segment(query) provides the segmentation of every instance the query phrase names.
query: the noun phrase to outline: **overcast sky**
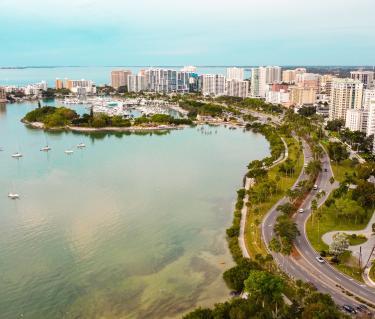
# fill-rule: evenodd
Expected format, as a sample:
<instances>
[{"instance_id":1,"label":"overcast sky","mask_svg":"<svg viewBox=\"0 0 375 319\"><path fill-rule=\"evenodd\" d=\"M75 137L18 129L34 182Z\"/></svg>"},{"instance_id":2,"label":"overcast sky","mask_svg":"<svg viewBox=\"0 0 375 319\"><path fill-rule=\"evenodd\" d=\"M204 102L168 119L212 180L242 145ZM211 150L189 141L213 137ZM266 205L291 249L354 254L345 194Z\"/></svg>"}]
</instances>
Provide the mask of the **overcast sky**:
<instances>
[{"instance_id":1,"label":"overcast sky","mask_svg":"<svg viewBox=\"0 0 375 319\"><path fill-rule=\"evenodd\" d=\"M195 0L0 0L0 66L51 65L244 65L278 64L282 65L375 65L375 0Z\"/></svg>"}]
</instances>

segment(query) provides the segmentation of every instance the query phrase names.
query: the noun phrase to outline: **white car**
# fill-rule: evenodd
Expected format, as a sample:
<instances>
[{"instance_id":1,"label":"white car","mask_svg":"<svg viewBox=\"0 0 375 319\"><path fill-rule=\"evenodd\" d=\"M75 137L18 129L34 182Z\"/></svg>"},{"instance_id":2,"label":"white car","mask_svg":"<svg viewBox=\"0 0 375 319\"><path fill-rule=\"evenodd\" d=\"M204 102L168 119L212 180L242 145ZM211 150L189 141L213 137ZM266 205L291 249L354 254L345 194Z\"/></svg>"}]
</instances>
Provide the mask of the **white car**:
<instances>
[{"instance_id":1,"label":"white car","mask_svg":"<svg viewBox=\"0 0 375 319\"><path fill-rule=\"evenodd\" d=\"M318 185L315 184L313 187L314 190L318 190Z\"/></svg>"},{"instance_id":2,"label":"white car","mask_svg":"<svg viewBox=\"0 0 375 319\"><path fill-rule=\"evenodd\" d=\"M302 208L301 208L297 211L300 213L304 213L304 209Z\"/></svg>"},{"instance_id":3,"label":"white car","mask_svg":"<svg viewBox=\"0 0 375 319\"><path fill-rule=\"evenodd\" d=\"M321 256L317 256L316 259L319 263L324 263L325 261Z\"/></svg>"}]
</instances>

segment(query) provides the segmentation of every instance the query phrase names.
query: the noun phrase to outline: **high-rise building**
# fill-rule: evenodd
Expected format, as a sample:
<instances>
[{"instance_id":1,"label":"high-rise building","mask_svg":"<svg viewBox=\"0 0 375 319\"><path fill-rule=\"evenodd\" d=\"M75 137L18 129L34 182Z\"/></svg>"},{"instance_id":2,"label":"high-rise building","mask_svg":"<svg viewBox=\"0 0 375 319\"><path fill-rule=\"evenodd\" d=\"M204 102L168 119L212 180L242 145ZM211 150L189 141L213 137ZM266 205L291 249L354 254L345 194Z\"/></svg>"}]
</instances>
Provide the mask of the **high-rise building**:
<instances>
[{"instance_id":1,"label":"high-rise building","mask_svg":"<svg viewBox=\"0 0 375 319\"><path fill-rule=\"evenodd\" d=\"M116 89L117 89L120 87L127 86L128 82L128 78L132 73L132 71L130 70L115 70L111 72L111 86Z\"/></svg>"},{"instance_id":2,"label":"high-rise building","mask_svg":"<svg viewBox=\"0 0 375 319\"><path fill-rule=\"evenodd\" d=\"M359 109L348 109L346 113L345 127L352 131L362 131L363 112Z\"/></svg>"},{"instance_id":3,"label":"high-rise building","mask_svg":"<svg viewBox=\"0 0 375 319\"><path fill-rule=\"evenodd\" d=\"M225 95L226 91L226 81L225 76L216 74L204 74L200 76L202 94L205 95L218 96Z\"/></svg>"},{"instance_id":4,"label":"high-rise building","mask_svg":"<svg viewBox=\"0 0 375 319\"><path fill-rule=\"evenodd\" d=\"M289 85L284 83L273 83L275 84L268 85L268 88L266 94L266 102L274 104L280 104L286 107L290 107L290 102Z\"/></svg>"},{"instance_id":5,"label":"high-rise building","mask_svg":"<svg viewBox=\"0 0 375 319\"><path fill-rule=\"evenodd\" d=\"M245 98L248 96L249 90L249 83L250 82L241 80L233 79L228 79L226 82L226 95L236 97Z\"/></svg>"},{"instance_id":6,"label":"high-rise building","mask_svg":"<svg viewBox=\"0 0 375 319\"><path fill-rule=\"evenodd\" d=\"M265 66L267 67L251 68L251 95L254 97L258 97L265 98L266 94L267 86L269 84L281 82L281 68L277 66Z\"/></svg>"},{"instance_id":7,"label":"high-rise building","mask_svg":"<svg viewBox=\"0 0 375 319\"><path fill-rule=\"evenodd\" d=\"M363 83L357 80L346 78L336 78L332 80L330 103L330 114L329 116L330 120L339 119L346 120L346 116L347 110L352 109L361 109L362 102L363 88Z\"/></svg>"},{"instance_id":8,"label":"high-rise building","mask_svg":"<svg viewBox=\"0 0 375 319\"><path fill-rule=\"evenodd\" d=\"M368 112L367 121L366 136L375 135L375 99L372 99L370 102L369 107L367 111ZM375 141L375 138L374 139Z\"/></svg>"},{"instance_id":9,"label":"high-rise building","mask_svg":"<svg viewBox=\"0 0 375 319\"><path fill-rule=\"evenodd\" d=\"M244 80L244 69L242 68L233 67L231 68L227 68L226 72L227 74L227 80L240 80L240 81Z\"/></svg>"},{"instance_id":10,"label":"high-rise building","mask_svg":"<svg viewBox=\"0 0 375 319\"><path fill-rule=\"evenodd\" d=\"M146 90L147 88L146 76L144 75L139 74L137 75L129 75L128 78L128 85L127 83L128 91L131 92L140 92Z\"/></svg>"},{"instance_id":11,"label":"high-rise building","mask_svg":"<svg viewBox=\"0 0 375 319\"><path fill-rule=\"evenodd\" d=\"M55 88L56 90L61 89L65 88L64 87L64 81L62 79L58 79L58 77L55 81Z\"/></svg>"},{"instance_id":12,"label":"high-rise building","mask_svg":"<svg viewBox=\"0 0 375 319\"><path fill-rule=\"evenodd\" d=\"M363 92L363 96L362 107L364 110L368 110L370 106L371 101L374 100L375 100L375 89L365 89Z\"/></svg>"},{"instance_id":13,"label":"high-rise building","mask_svg":"<svg viewBox=\"0 0 375 319\"><path fill-rule=\"evenodd\" d=\"M306 89L312 88L317 92L319 93L320 91L320 87L321 75L312 73L301 73L296 75L296 80L295 78L296 85L297 85Z\"/></svg>"},{"instance_id":14,"label":"high-rise building","mask_svg":"<svg viewBox=\"0 0 375 319\"><path fill-rule=\"evenodd\" d=\"M317 94L316 90L312 88L307 88L296 86L292 86L294 87L290 87L290 101L291 105L299 106L306 105L310 105L315 103Z\"/></svg>"},{"instance_id":15,"label":"high-rise building","mask_svg":"<svg viewBox=\"0 0 375 319\"><path fill-rule=\"evenodd\" d=\"M194 78L195 74L190 72L179 71L168 69L149 69L144 72L146 77L147 89L148 91L155 92L171 93L172 92L183 93L187 93L190 91L191 83L191 79Z\"/></svg>"},{"instance_id":16,"label":"high-rise building","mask_svg":"<svg viewBox=\"0 0 375 319\"><path fill-rule=\"evenodd\" d=\"M282 73L282 82L291 84L295 82L295 77L296 75L295 70L284 70Z\"/></svg>"},{"instance_id":17,"label":"high-rise building","mask_svg":"<svg viewBox=\"0 0 375 319\"><path fill-rule=\"evenodd\" d=\"M91 94L95 94L96 92L96 87L91 80L87 80L81 79L83 80L66 80L66 88L70 90L72 92L80 95Z\"/></svg>"},{"instance_id":18,"label":"high-rise building","mask_svg":"<svg viewBox=\"0 0 375 319\"><path fill-rule=\"evenodd\" d=\"M374 73L373 71L369 71L357 70L358 71L354 71L350 72L351 76L352 79L357 80L363 83L364 87L364 89L369 89L373 88L375 84L374 81Z\"/></svg>"}]
</instances>

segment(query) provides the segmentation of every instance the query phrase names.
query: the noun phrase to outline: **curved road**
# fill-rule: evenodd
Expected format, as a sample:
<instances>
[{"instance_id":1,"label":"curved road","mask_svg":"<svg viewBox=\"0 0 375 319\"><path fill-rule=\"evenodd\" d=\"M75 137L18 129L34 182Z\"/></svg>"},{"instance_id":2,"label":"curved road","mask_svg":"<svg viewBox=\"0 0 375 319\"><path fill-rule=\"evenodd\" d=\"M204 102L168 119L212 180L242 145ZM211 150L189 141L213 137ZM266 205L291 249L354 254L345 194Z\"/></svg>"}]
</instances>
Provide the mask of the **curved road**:
<instances>
[{"instance_id":1,"label":"curved road","mask_svg":"<svg viewBox=\"0 0 375 319\"><path fill-rule=\"evenodd\" d=\"M284 256L278 253L270 252L282 270L293 278L310 282L316 286L322 292L329 293L338 304L359 304L353 297L346 295L342 290L344 289L361 298L371 303L375 303L375 289L369 287L341 273L327 263L320 263L315 259L318 255L309 242L307 238L305 227L306 222L311 212L310 207L315 195L316 191L311 191L301 206L304 210L303 214L297 213L294 217L301 235L295 240L295 247L298 253L291 256ZM319 189L323 189L327 194L318 201L318 205L322 205L337 184L330 185L329 178L333 176L328 155L325 152L323 158L321 159L323 171L319 174L316 183ZM273 228L280 213L276 209L278 205L286 203L288 201L285 196L269 211L262 224L262 233L263 239L268 246L274 235ZM312 153L308 144L303 140L304 162L307 163L312 159ZM303 169L293 187L303 180L308 178Z\"/></svg>"}]
</instances>

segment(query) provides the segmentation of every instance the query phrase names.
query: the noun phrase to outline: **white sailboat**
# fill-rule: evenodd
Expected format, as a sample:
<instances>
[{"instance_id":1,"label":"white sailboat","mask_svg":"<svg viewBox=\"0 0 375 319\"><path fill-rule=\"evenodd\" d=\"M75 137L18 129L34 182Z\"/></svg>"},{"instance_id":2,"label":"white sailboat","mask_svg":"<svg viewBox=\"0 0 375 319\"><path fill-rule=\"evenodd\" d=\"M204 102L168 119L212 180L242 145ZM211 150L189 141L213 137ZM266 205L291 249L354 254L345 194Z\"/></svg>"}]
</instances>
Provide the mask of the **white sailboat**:
<instances>
[{"instance_id":1,"label":"white sailboat","mask_svg":"<svg viewBox=\"0 0 375 319\"><path fill-rule=\"evenodd\" d=\"M17 152L11 155L13 156L11 157L16 158L20 158L24 156L20 153L18 152Z\"/></svg>"},{"instance_id":2,"label":"white sailboat","mask_svg":"<svg viewBox=\"0 0 375 319\"><path fill-rule=\"evenodd\" d=\"M70 155L74 153L74 151L72 150L65 150L65 154Z\"/></svg>"},{"instance_id":3,"label":"white sailboat","mask_svg":"<svg viewBox=\"0 0 375 319\"><path fill-rule=\"evenodd\" d=\"M18 199L19 199L19 194L17 193L8 193L8 197L13 200Z\"/></svg>"},{"instance_id":4,"label":"white sailboat","mask_svg":"<svg viewBox=\"0 0 375 319\"><path fill-rule=\"evenodd\" d=\"M51 146L50 148L47 144L46 146L41 148L40 151L47 152L51 150Z\"/></svg>"},{"instance_id":5,"label":"white sailboat","mask_svg":"<svg viewBox=\"0 0 375 319\"><path fill-rule=\"evenodd\" d=\"M83 143L79 143L77 146L77 148L84 148L87 146Z\"/></svg>"}]
</instances>

